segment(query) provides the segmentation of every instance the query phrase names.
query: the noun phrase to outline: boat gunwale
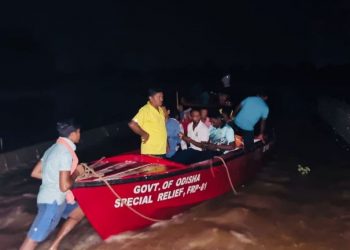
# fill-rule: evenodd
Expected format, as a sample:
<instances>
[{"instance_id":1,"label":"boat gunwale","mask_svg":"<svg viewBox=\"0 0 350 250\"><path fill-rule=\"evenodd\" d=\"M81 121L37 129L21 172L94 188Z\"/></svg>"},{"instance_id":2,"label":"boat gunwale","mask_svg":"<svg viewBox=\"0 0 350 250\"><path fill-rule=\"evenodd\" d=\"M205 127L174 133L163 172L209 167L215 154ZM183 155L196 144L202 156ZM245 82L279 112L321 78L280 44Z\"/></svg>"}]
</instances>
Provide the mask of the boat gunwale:
<instances>
[{"instance_id":1,"label":"boat gunwale","mask_svg":"<svg viewBox=\"0 0 350 250\"><path fill-rule=\"evenodd\" d=\"M210 157L210 159L199 162L194 163L185 168L153 175L147 175L129 178L123 179L108 180L108 183L112 185L122 184L126 184L130 183L143 181L158 180L184 174L201 170L205 170L213 167L217 167L222 166L222 162L219 160L215 160L210 163L210 161L214 159ZM243 155L249 154L254 152L258 149L265 145L261 141L255 142L255 147L253 151L246 153L243 148L220 156L226 161L231 161ZM73 187L73 191L75 188L94 187L98 187L107 185L102 181L97 181L99 180L95 181L76 182ZM206 163L202 165L201 163ZM269 144L270 142L265 143Z\"/></svg>"}]
</instances>

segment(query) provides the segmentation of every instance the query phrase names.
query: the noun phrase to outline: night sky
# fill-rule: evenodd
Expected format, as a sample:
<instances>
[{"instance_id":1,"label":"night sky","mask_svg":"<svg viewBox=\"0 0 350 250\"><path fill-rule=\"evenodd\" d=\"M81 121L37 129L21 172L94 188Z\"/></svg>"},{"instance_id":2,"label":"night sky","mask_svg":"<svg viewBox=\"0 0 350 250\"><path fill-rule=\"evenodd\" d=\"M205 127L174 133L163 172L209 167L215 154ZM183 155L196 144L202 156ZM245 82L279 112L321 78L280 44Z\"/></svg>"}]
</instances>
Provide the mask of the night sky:
<instances>
[{"instance_id":1,"label":"night sky","mask_svg":"<svg viewBox=\"0 0 350 250\"><path fill-rule=\"evenodd\" d=\"M4 108L0 112L3 121L0 128L0 136L29 142L23 129L23 121L36 142L44 130L49 130L52 138L55 121L64 116L78 116L85 122L86 128L112 122L105 117L120 117L125 110L117 109L125 102L124 98L137 90L143 91L150 84L162 83L173 89L180 84L218 84L225 73L232 73L233 86L242 86L249 81L283 85L289 81L289 85L318 84L323 81L330 86L338 82L348 85L350 65L350 2L345 0L339 1L307 1L303 0L273 1L250 0L246 1L201 1L196 3L192 1L181 2L155 1L130 2L112 1L107 2L71 1L53 3L49 1L9 1L0 8L0 85L0 103ZM140 93L128 104L132 114L144 99ZM292 87L287 91L292 94Z\"/></svg>"},{"instance_id":2,"label":"night sky","mask_svg":"<svg viewBox=\"0 0 350 250\"><path fill-rule=\"evenodd\" d=\"M3 78L14 81L21 71L20 81L26 74L29 82L42 75L47 77L51 75L90 72L119 69L133 69L142 71L153 69L200 66L206 64L211 64L223 68L238 64L246 66L255 65L287 64L291 65L303 62L311 63L318 67L330 64L342 64L349 63L350 41L349 27L350 23L350 5L348 1L306 1L300 0L276 1L250 1L202 2L196 3L188 0L184 3L160 1L133 3L75 1L71 2L60 2L55 5L48 2L8 2L6 7L1 8L1 36L0 49ZM17 76L11 76L15 71Z\"/></svg>"}]
</instances>

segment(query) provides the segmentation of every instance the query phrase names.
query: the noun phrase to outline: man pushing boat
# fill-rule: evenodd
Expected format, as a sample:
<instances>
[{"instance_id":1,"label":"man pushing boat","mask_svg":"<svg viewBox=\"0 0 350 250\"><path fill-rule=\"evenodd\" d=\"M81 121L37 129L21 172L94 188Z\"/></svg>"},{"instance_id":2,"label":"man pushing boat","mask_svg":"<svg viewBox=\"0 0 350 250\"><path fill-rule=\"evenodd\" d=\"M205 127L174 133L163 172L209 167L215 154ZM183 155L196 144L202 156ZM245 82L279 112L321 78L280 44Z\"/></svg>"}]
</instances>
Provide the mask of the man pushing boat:
<instances>
[{"instance_id":1,"label":"man pushing boat","mask_svg":"<svg viewBox=\"0 0 350 250\"><path fill-rule=\"evenodd\" d=\"M43 180L37 198L38 213L20 249L23 250L30 250L35 249L39 242L43 242L56 227L62 217L66 219L56 238L53 242L50 248L51 250L58 249L59 244L66 235L83 219L84 215L78 204L74 201L74 197L70 190L76 178L84 172L84 167L78 164L78 159L75 153L76 148L75 144L79 143L80 137L80 127L74 123L71 119L70 121L58 122L57 127L60 136L54 145L51 146L44 154L42 158L35 166L31 174L32 177Z\"/></svg>"}]
</instances>

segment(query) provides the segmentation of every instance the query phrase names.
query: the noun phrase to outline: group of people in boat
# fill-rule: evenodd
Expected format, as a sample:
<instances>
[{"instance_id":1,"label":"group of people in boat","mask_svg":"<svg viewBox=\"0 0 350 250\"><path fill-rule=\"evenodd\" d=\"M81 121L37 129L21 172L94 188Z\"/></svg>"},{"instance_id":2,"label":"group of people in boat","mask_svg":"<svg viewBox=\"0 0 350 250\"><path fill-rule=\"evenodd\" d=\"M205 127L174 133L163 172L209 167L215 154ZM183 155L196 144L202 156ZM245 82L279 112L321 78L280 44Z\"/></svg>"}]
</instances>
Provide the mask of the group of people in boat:
<instances>
[{"instance_id":1,"label":"group of people in boat","mask_svg":"<svg viewBox=\"0 0 350 250\"><path fill-rule=\"evenodd\" d=\"M246 98L240 103L233 112L229 107L227 99L224 95L222 99L224 106L221 110L214 110L208 113L208 108L193 108L185 110L178 108L183 113L175 119L175 111L163 104L163 92L159 89L148 89L148 102L139 111L129 123L130 128L141 137L141 154L152 155L158 157L166 157L171 160L187 164L204 160L234 150L238 144L234 133L239 133L243 136L244 148L248 151L254 147L254 126L261 121L259 138L263 140L264 136L265 121L269 113L269 109L266 103L267 96L263 94ZM66 219L49 249L57 249L63 238L84 218L84 214L79 206L74 200L73 193L69 191L77 177L84 173L84 167L78 163L78 158L75 152L77 144L80 140L80 127L72 120L57 122L57 130L60 137L45 153L35 166L31 174L32 177L43 180L37 198L38 212L20 249L25 250L35 249L37 245L48 237L56 228L62 217Z\"/></svg>"},{"instance_id":2,"label":"group of people in boat","mask_svg":"<svg viewBox=\"0 0 350 250\"><path fill-rule=\"evenodd\" d=\"M184 164L190 164L212 158L212 157L232 151L238 146L243 146L246 152L251 151L254 147L254 128L256 124L260 122L260 132L257 138L264 141L264 135L266 120L269 113L269 108L266 102L268 96L262 92L254 96L246 97L233 111L230 105L225 105L220 109L212 109L209 113L207 107L182 109L181 115L176 116L176 112L163 103L164 97L162 90L152 88L148 90L148 102L143 106L129 123L130 129L141 137L141 154L150 155L169 159Z\"/></svg>"}]
</instances>

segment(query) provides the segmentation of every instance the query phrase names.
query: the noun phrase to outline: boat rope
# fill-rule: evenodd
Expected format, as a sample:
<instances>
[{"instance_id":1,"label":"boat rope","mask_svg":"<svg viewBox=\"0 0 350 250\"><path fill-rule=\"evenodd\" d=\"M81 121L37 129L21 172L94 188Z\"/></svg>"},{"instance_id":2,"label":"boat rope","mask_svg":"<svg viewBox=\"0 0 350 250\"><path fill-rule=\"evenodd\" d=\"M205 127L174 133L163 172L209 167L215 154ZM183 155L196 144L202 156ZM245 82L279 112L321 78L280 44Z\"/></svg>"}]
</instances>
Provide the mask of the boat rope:
<instances>
[{"instance_id":1,"label":"boat rope","mask_svg":"<svg viewBox=\"0 0 350 250\"><path fill-rule=\"evenodd\" d=\"M229 171L227 165L225 161L222 157L218 156L214 156L214 158L216 158L220 160L221 160L221 163L222 161L224 167L226 170L227 176L232 190L235 195L239 195L238 194L232 182Z\"/></svg>"},{"instance_id":2,"label":"boat rope","mask_svg":"<svg viewBox=\"0 0 350 250\"><path fill-rule=\"evenodd\" d=\"M128 206L127 204L122 198L112 187L106 179L101 175L95 172L93 168L85 163L80 164L83 165L85 169L85 173L87 174L91 174L95 177L99 179L101 181L109 188L112 193L116 198L120 199L121 203L125 205L128 209L140 217L153 222L158 222L167 221L165 220L152 218L146 215L145 215L131 207L132 206Z\"/></svg>"}]
</instances>

